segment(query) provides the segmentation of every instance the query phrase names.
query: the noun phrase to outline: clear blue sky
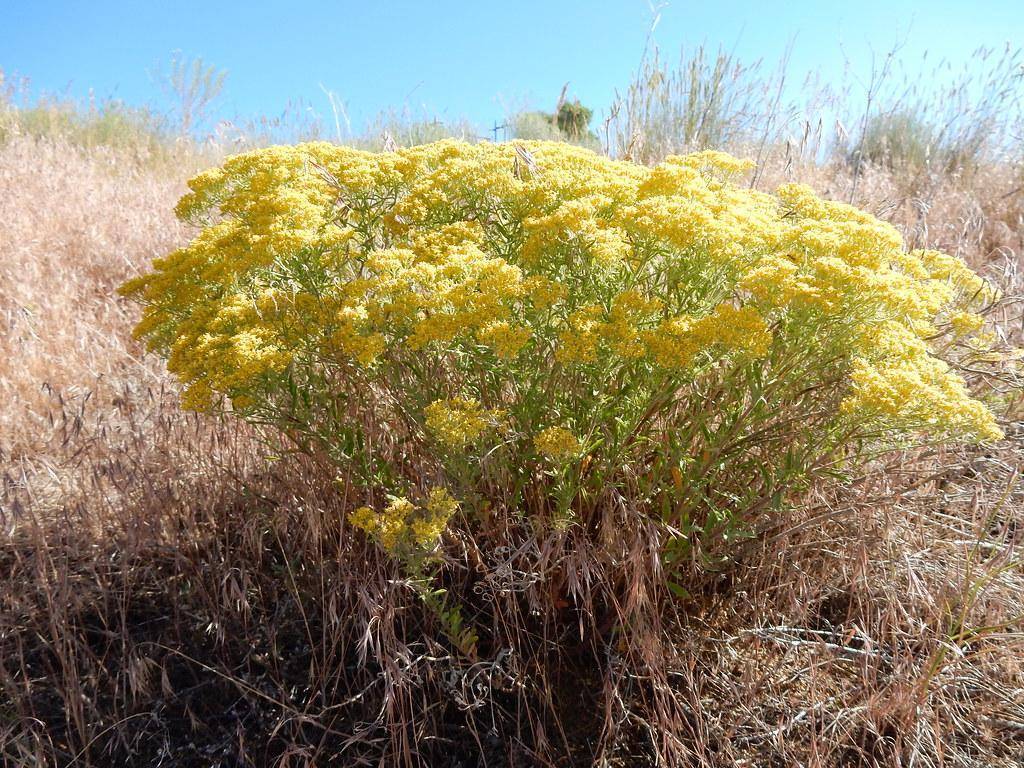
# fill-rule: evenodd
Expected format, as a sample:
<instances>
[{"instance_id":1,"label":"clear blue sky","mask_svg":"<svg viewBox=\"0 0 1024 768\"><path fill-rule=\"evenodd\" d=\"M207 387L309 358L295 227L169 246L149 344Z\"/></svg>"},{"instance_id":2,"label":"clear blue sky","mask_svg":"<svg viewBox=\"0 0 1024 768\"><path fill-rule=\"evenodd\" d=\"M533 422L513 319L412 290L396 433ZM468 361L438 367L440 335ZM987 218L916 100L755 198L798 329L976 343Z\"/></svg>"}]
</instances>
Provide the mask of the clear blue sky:
<instances>
[{"instance_id":1,"label":"clear blue sky","mask_svg":"<svg viewBox=\"0 0 1024 768\"><path fill-rule=\"evenodd\" d=\"M174 50L202 58L229 72L219 114L229 118L279 114L290 101L304 100L325 116L331 111L320 85L335 91L346 102L356 130L381 109L396 106L450 118L466 118L482 126L503 118L507 105L552 109L566 80L572 93L599 112L636 67L653 14L646 0L471 2L424 0L245 2L62 0L0 0L0 70L29 78L34 90L82 97L90 91L133 104L162 104L150 72L168 62ZM663 6L655 40L673 58L681 45L725 46L746 60L776 61L792 41L791 72L796 80L812 69L827 79L839 76L848 60L856 71L868 72L872 50L882 55L898 40L904 41L903 58L915 61L928 49L930 58L966 62L975 48L1024 41L1024 0L862 0L858 3L799 0L781 2L678 0Z\"/></svg>"}]
</instances>

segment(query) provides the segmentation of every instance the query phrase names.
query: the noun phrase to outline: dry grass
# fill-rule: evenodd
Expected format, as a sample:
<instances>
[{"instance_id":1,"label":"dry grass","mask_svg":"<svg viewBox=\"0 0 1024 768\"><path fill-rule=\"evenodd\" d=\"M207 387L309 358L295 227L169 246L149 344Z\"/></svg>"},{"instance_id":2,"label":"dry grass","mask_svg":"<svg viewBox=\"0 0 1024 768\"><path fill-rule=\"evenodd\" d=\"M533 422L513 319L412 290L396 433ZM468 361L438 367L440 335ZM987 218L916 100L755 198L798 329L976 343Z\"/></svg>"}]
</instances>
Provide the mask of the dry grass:
<instances>
[{"instance_id":1,"label":"dry grass","mask_svg":"<svg viewBox=\"0 0 1024 768\"><path fill-rule=\"evenodd\" d=\"M275 450L240 425L179 412L171 379L127 336L135 311L112 295L115 285L187 236L169 214L186 174L139 163L122 152L23 138L0 145L0 366L2 494L0 501L0 754L9 765L257 766L370 765L1016 766L1024 762L1024 576L1018 552L1024 529L1024 432L1017 423L997 451L940 449L887 458L847 487L818 490L797 515L766 523L727 571L694 567L686 599L668 593L658 572L656 530L626 508L565 530L538 532L511 520L482 520L474 536L455 534L446 543L442 580L481 632L478 658L460 656L395 568L344 528L345 500L300 458L263 459ZM1012 167L981 168L969 178L936 177L912 198L887 171L867 168L857 182L857 201L900 224L911 241L959 252L1016 290L1024 205ZM844 200L855 186L849 166L788 163L781 152L760 183L795 177ZM1019 334L1018 317L1002 318L1006 333Z\"/></svg>"}]
</instances>

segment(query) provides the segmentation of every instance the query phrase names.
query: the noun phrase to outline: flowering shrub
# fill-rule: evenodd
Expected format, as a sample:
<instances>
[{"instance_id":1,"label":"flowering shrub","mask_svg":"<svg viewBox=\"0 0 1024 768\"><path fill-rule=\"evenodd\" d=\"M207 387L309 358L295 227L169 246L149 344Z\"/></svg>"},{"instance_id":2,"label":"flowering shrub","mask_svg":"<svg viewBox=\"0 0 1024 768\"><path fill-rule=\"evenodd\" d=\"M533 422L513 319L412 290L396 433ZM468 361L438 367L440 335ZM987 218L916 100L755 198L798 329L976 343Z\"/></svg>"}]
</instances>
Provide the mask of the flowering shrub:
<instances>
[{"instance_id":1,"label":"flowering shrub","mask_svg":"<svg viewBox=\"0 0 1024 768\"><path fill-rule=\"evenodd\" d=\"M621 504L662 520L680 541L729 531L739 522L782 507L816 475L835 472L880 448L923 434L939 439L989 440L1001 436L994 418L956 372L957 339L978 334L993 291L960 260L934 251L907 251L896 229L851 206L821 200L803 185L784 185L773 196L737 185L749 164L715 151L675 157L651 169L561 144L495 145L446 141L378 155L323 143L265 149L240 155L193 179L176 213L201 228L195 239L122 288L146 306L136 331L181 380L187 407L227 407L251 422L274 426L302 449L327 460L362 504L349 519L391 551L428 551L459 509L470 522L487 511L584 520L602 504Z\"/></svg>"}]
</instances>

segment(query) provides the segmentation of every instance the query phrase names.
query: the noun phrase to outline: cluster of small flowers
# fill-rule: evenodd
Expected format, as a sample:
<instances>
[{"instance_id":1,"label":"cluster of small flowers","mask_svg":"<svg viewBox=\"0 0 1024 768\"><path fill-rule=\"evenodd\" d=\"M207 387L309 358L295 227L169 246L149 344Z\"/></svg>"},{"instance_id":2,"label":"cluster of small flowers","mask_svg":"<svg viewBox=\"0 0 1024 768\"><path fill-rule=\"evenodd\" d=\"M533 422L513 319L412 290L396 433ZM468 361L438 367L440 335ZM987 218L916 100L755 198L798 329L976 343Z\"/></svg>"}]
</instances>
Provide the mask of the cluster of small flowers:
<instances>
[{"instance_id":1,"label":"cluster of small flowers","mask_svg":"<svg viewBox=\"0 0 1024 768\"><path fill-rule=\"evenodd\" d=\"M476 441L487 429L492 422L495 415L484 410L478 401L472 399L456 398L447 400L439 400L432 403L424 409L426 428L439 440L451 448L461 448Z\"/></svg>"},{"instance_id":2,"label":"cluster of small flowers","mask_svg":"<svg viewBox=\"0 0 1024 768\"><path fill-rule=\"evenodd\" d=\"M539 453L557 462L565 461L578 455L581 448L580 440L569 429L559 426L554 426L542 430L533 438L534 445Z\"/></svg>"},{"instance_id":3,"label":"cluster of small flowers","mask_svg":"<svg viewBox=\"0 0 1024 768\"><path fill-rule=\"evenodd\" d=\"M427 551L435 545L454 514L458 511L459 505L444 487L435 487L430 492L425 506L419 507L405 497L392 496L382 511L376 512L368 506L361 507L348 514L349 522L377 540L385 549L395 552L406 552Z\"/></svg>"}]
</instances>

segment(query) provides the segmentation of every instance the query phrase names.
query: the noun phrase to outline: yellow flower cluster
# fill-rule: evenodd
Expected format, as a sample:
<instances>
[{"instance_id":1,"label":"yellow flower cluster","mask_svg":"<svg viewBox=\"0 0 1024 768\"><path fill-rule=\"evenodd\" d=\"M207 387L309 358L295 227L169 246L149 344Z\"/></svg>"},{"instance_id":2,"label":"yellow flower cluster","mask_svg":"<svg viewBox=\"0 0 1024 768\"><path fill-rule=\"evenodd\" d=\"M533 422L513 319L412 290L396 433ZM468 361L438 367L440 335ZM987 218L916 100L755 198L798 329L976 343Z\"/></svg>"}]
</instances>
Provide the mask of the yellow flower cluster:
<instances>
[{"instance_id":1,"label":"yellow flower cluster","mask_svg":"<svg viewBox=\"0 0 1024 768\"><path fill-rule=\"evenodd\" d=\"M566 461L578 455L581 447L579 439L568 429L558 426L553 426L543 430L536 435L533 440L536 450L543 455L556 461Z\"/></svg>"},{"instance_id":2,"label":"yellow flower cluster","mask_svg":"<svg viewBox=\"0 0 1024 768\"><path fill-rule=\"evenodd\" d=\"M963 311L961 310L952 312L949 317L950 326L956 336L967 336L976 332L982 328L984 324L984 317L976 313Z\"/></svg>"},{"instance_id":3,"label":"yellow flower cluster","mask_svg":"<svg viewBox=\"0 0 1024 768\"><path fill-rule=\"evenodd\" d=\"M873 352L853 359L851 377L851 392L841 405L846 412L866 412L911 423L924 431L948 431L981 439L998 439L1003 435L991 413L983 404L971 398L963 381L952 373L948 364L930 355L926 343L918 336L897 323L888 322L870 331L870 342L864 345Z\"/></svg>"},{"instance_id":4,"label":"yellow flower cluster","mask_svg":"<svg viewBox=\"0 0 1024 768\"><path fill-rule=\"evenodd\" d=\"M420 508L404 497L390 497L387 505L379 514L369 507L360 507L348 515L350 523L373 537L388 551L409 551L431 549L441 536L452 516L458 511L459 505L443 487L435 487L430 491L426 504Z\"/></svg>"},{"instance_id":5,"label":"yellow flower cluster","mask_svg":"<svg viewBox=\"0 0 1024 768\"><path fill-rule=\"evenodd\" d=\"M488 345L494 349L498 357L505 359L513 359L530 339L532 332L531 328L520 326L514 326L505 321L495 321L481 328L477 335L480 341Z\"/></svg>"},{"instance_id":6,"label":"yellow flower cluster","mask_svg":"<svg viewBox=\"0 0 1024 768\"><path fill-rule=\"evenodd\" d=\"M982 311L996 293L959 259L933 251L908 251L895 228L851 206L819 199L809 188L788 183L770 195L736 183L750 163L714 151L674 157L651 169L560 143L492 144L445 141L378 155L320 142L239 154L193 180L176 213L201 228L188 245L155 262L152 270L122 287L145 306L135 333L163 355L185 388L184 404L203 409L229 398L237 409L290 429L320 419L311 433L321 440L345 434L344 457L366 445L359 431L387 421L400 430L423 428L439 442L458 449L482 440L495 417L480 401L499 409L513 434L534 435L535 449L555 459L578 453L579 441L564 428L538 429L561 419L611 446L631 425L666 430L685 407L656 420L643 417L652 403L673 403L665 391L690 392L708 377L761 367L767 375L729 381L768 381L795 375L793 407L817 397L820 407L869 434L927 431L942 436L990 439L1000 434L990 411L974 398L934 341L949 331L981 344ZM410 510L388 507L380 519L407 519ZM442 392L460 393L463 398L436 400ZM381 522L380 539L395 537ZM533 158L524 172L522 150Z\"/></svg>"},{"instance_id":7,"label":"yellow flower cluster","mask_svg":"<svg viewBox=\"0 0 1024 768\"><path fill-rule=\"evenodd\" d=\"M453 448L462 448L468 444L476 441L488 429L495 415L482 408L478 401L471 399L456 398L447 400L439 400L432 403L424 409L426 427L439 441Z\"/></svg>"},{"instance_id":8,"label":"yellow flower cluster","mask_svg":"<svg viewBox=\"0 0 1024 768\"><path fill-rule=\"evenodd\" d=\"M773 338L765 321L756 308L749 306L737 307L727 301L717 306L707 315L698 319L685 316L674 317L663 321L655 330L643 334L656 364L668 369L683 369L689 366L699 351L719 349L744 353L756 357L766 354Z\"/></svg>"}]
</instances>

